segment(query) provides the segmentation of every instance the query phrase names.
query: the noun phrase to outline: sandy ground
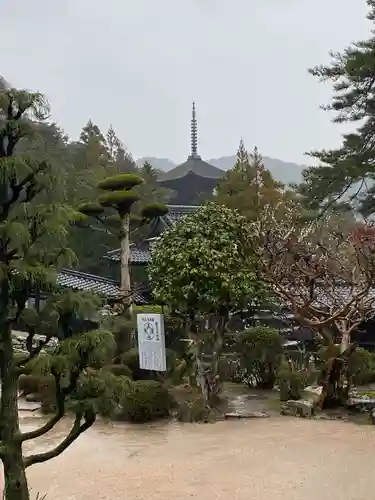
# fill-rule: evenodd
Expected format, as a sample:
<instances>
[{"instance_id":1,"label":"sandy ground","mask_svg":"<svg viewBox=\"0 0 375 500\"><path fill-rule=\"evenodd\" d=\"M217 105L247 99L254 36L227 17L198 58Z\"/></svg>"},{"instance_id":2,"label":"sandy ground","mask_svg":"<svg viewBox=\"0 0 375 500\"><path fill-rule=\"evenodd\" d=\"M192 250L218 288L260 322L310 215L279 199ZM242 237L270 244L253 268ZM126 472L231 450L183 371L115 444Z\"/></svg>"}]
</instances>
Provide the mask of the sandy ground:
<instances>
[{"instance_id":1,"label":"sandy ground","mask_svg":"<svg viewBox=\"0 0 375 500\"><path fill-rule=\"evenodd\" d=\"M338 422L292 419L282 418L222 422L214 424L189 425L160 424L152 426L138 426L97 424L83 436L61 456L49 462L31 467L28 474L34 500L37 492L48 494L48 500L186 500L196 498L207 500L279 500L375 500L375 427ZM39 451L58 442L66 431L68 422L64 422L63 427L51 437L42 439L34 450Z\"/></svg>"}]
</instances>

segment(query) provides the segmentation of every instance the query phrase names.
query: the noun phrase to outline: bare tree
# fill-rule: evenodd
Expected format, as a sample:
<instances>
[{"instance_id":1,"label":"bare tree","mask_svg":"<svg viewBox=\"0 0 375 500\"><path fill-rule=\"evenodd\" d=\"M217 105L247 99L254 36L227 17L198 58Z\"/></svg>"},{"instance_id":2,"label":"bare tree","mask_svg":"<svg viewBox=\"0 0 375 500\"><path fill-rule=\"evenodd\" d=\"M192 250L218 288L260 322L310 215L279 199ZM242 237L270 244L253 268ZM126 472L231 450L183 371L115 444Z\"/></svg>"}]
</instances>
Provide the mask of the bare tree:
<instances>
[{"instance_id":1,"label":"bare tree","mask_svg":"<svg viewBox=\"0 0 375 500\"><path fill-rule=\"evenodd\" d=\"M291 206L286 211L284 219L280 221L272 210L266 210L254 224L258 240L255 250L259 258L264 279L268 282L277 296L288 305L296 321L300 324L312 328L328 348L329 357L324 380L321 402L322 406L325 398L342 402L347 396L349 388L347 373L347 360L356 347L351 342L351 335L360 324L371 316L375 299L375 294L372 288L375 277L375 230L372 225L364 223L347 223L333 215L328 215L324 218L310 222L303 222L300 217L301 207ZM334 342L340 343L340 355L335 357Z\"/></svg>"}]
</instances>

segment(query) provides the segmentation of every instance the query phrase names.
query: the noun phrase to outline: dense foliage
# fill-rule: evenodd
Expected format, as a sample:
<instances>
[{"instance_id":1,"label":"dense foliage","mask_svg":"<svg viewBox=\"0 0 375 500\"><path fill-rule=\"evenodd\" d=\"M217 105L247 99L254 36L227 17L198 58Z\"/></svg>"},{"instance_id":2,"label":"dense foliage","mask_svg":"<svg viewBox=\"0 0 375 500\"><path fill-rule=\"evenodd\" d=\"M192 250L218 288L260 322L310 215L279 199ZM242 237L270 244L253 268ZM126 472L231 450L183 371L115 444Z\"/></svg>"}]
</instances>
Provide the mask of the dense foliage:
<instances>
[{"instance_id":1,"label":"dense foliage","mask_svg":"<svg viewBox=\"0 0 375 500\"><path fill-rule=\"evenodd\" d=\"M237 152L237 158L236 163L233 168L227 171L224 177L217 186L214 198L215 202L237 210L250 221L256 220L264 209L269 206L279 208L280 216L282 215L284 204L291 200L293 196L291 191L286 190L282 184L274 179L269 171L264 166L263 159L256 146L250 155L248 152L242 140Z\"/></svg>"},{"instance_id":2,"label":"dense foliage","mask_svg":"<svg viewBox=\"0 0 375 500\"><path fill-rule=\"evenodd\" d=\"M198 211L187 216L172 228L164 233L152 252L152 261L149 267L150 277L156 299L167 304L171 311L176 311L184 319L186 335L189 339L190 355L195 359L197 383L202 391L203 399L208 402L219 393L219 361L223 346L223 338L230 312L240 308L251 308L265 298L265 288L263 283L258 277L258 266L253 254L249 252L250 246L249 242L254 236L247 220L236 211L213 202L200 207Z\"/></svg>"},{"instance_id":3,"label":"dense foliage","mask_svg":"<svg viewBox=\"0 0 375 500\"><path fill-rule=\"evenodd\" d=\"M214 203L209 203L199 208L197 212L187 216L172 229L164 232L160 240L153 250L149 272L155 298L180 312L188 314L197 310L203 313L210 313L222 308L228 311L257 301L264 292L263 283L258 279L256 261L248 250L248 242L252 237L251 228L244 217L236 211Z\"/></svg>"},{"instance_id":4,"label":"dense foliage","mask_svg":"<svg viewBox=\"0 0 375 500\"><path fill-rule=\"evenodd\" d=\"M334 96L331 104L324 108L335 113L334 122L339 123L349 123L358 126L355 131L344 134L341 148L317 151L310 153L323 164L317 168L313 167L304 172L304 182L301 188L301 192L310 202L313 208L330 206L340 200L345 203L354 202L363 214L368 215L374 213L374 183L373 166L375 158L374 133L375 127L375 75L374 71L375 59L375 37L374 30L368 39L353 44L340 53L332 53L332 63L326 66L322 65L312 68L311 73L324 82L329 81L333 83ZM369 9L368 20L375 22L375 0L367 0Z\"/></svg>"},{"instance_id":5,"label":"dense foliage","mask_svg":"<svg viewBox=\"0 0 375 500\"><path fill-rule=\"evenodd\" d=\"M75 257L68 243L70 227L82 218L66 201L67 180L61 164L51 154L51 161L40 140L39 132L44 130L42 121L49 111L46 101L41 94L15 89L7 89L0 91L0 278L0 367L1 391L0 428L1 432L0 455L4 467L6 497L12 500L29 500L29 495L25 471L31 465L44 462L62 453L77 437L94 423L100 407L101 395L113 400L119 391L117 378L113 375L101 372L101 366L112 358L114 351L114 339L110 332L103 330L81 334L72 328L72 319L90 317L101 302L85 293L61 292L56 286L56 272L63 266L71 265ZM37 429L27 432L20 432L18 414L18 380L21 374L39 374L45 380L51 395L50 406L55 412L48 421ZM21 449L24 442L42 436L53 428L62 419L68 408L74 413L74 422L68 435L55 447L48 451L24 456ZM11 331L21 324L26 332L26 351L22 354L14 352ZM32 294L48 293L46 305L39 311L26 309L26 301ZM55 347L47 349L53 336L61 340ZM44 340L34 341L37 333L44 334ZM89 374L92 366L96 373ZM113 385L109 380L108 374L112 376Z\"/></svg>"},{"instance_id":6,"label":"dense foliage","mask_svg":"<svg viewBox=\"0 0 375 500\"><path fill-rule=\"evenodd\" d=\"M267 327L258 326L250 328L238 335L237 343L237 347L241 357L241 366L244 371L244 381L250 386L254 386L260 388L272 389L275 383L280 364L283 351L281 335L275 330Z\"/></svg>"}]
</instances>

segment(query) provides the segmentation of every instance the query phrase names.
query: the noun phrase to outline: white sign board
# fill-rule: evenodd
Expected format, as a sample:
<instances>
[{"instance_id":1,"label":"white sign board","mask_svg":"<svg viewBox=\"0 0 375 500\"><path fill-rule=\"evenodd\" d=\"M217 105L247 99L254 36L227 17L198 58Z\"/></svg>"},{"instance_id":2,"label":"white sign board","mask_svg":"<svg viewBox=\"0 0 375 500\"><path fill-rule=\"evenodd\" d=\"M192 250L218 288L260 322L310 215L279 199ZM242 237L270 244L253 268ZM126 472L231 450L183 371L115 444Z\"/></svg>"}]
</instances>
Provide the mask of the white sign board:
<instances>
[{"instance_id":1,"label":"white sign board","mask_svg":"<svg viewBox=\"0 0 375 500\"><path fill-rule=\"evenodd\" d=\"M164 318L162 314L137 314L138 347L139 349L139 363L141 369L163 372L167 371L166 362L165 337L164 332Z\"/></svg>"}]
</instances>

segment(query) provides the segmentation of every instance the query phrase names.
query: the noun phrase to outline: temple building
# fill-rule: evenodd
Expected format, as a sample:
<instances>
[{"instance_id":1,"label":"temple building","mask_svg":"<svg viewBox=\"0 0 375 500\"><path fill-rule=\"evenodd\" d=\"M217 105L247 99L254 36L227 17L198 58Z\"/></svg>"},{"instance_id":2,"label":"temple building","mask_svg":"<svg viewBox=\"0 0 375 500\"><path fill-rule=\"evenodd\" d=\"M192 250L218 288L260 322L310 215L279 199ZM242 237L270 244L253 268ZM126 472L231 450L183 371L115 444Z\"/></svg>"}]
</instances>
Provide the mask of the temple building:
<instances>
[{"instance_id":1,"label":"temple building","mask_svg":"<svg viewBox=\"0 0 375 500\"><path fill-rule=\"evenodd\" d=\"M191 152L186 161L180 165L165 173L160 177L159 182L162 186L173 191L173 195L169 202L173 205L197 205L206 199L211 196L218 182L224 175L224 171L204 161L198 153L198 134L196 114L195 103L193 103L191 126Z\"/></svg>"}]
</instances>

